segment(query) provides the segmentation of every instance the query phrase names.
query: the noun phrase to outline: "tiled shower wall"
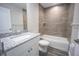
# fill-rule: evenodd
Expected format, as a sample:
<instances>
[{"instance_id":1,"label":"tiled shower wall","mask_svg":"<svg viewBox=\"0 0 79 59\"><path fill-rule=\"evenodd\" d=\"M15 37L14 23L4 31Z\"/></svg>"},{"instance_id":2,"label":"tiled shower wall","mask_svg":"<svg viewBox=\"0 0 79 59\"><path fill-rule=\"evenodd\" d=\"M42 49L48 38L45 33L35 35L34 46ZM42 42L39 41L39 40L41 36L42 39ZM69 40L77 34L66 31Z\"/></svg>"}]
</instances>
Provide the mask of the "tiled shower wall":
<instances>
[{"instance_id":1,"label":"tiled shower wall","mask_svg":"<svg viewBox=\"0 0 79 59\"><path fill-rule=\"evenodd\" d=\"M55 7L44 8L42 6L40 6L40 28L39 31L40 31L40 33L42 33L42 34L53 35L53 36L68 37L68 36L70 37L71 36L70 34L71 33L71 26L70 26L70 23L71 23L73 17L69 14L72 13L70 12L71 9L70 9L70 4L63 4ZM70 13L69 13L70 12ZM69 15L70 15L70 16ZM68 34L67 33L68 33Z\"/></svg>"},{"instance_id":2,"label":"tiled shower wall","mask_svg":"<svg viewBox=\"0 0 79 59\"><path fill-rule=\"evenodd\" d=\"M46 30L44 26L43 25L44 22L46 22L45 19L44 11L45 11L43 7L40 5L39 6L39 31L41 34L45 34L45 30Z\"/></svg>"}]
</instances>

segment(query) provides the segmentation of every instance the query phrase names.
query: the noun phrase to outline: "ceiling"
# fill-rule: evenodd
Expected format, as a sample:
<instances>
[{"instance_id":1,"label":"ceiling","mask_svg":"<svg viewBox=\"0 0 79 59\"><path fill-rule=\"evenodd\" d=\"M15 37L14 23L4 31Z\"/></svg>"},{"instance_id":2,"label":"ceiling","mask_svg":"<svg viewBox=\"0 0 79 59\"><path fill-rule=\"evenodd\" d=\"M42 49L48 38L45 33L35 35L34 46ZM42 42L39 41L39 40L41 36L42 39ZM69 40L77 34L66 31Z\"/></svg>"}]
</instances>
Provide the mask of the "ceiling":
<instances>
[{"instance_id":1,"label":"ceiling","mask_svg":"<svg viewBox=\"0 0 79 59\"><path fill-rule=\"evenodd\" d=\"M12 6L23 9L26 9L26 3L0 3L0 5L8 5Z\"/></svg>"},{"instance_id":2,"label":"ceiling","mask_svg":"<svg viewBox=\"0 0 79 59\"><path fill-rule=\"evenodd\" d=\"M59 5L61 3L41 3L41 5L45 8L51 7L52 6ZM26 3L11 3L11 5L21 8L25 9L26 7Z\"/></svg>"},{"instance_id":3,"label":"ceiling","mask_svg":"<svg viewBox=\"0 0 79 59\"><path fill-rule=\"evenodd\" d=\"M22 9L26 9L26 3L11 3L11 5L15 6Z\"/></svg>"},{"instance_id":4,"label":"ceiling","mask_svg":"<svg viewBox=\"0 0 79 59\"><path fill-rule=\"evenodd\" d=\"M9 4L17 7L22 9L26 9L26 3L9 3ZM41 3L41 4L43 8L47 8L53 6L61 4L59 3Z\"/></svg>"},{"instance_id":5,"label":"ceiling","mask_svg":"<svg viewBox=\"0 0 79 59\"><path fill-rule=\"evenodd\" d=\"M43 8L47 8L53 6L61 4L59 3L40 3Z\"/></svg>"},{"instance_id":6,"label":"ceiling","mask_svg":"<svg viewBox=\"0 0 79 59\"><path fill-rule=\"evenodd\" d=\"M1 4L8 5L15 6L15 7L23 9L26 9L26 3L3 3ZM40 3L40 4L43 8L47 8L53 6L61 4L59 3Z\"/></svg>"}]
</instances>

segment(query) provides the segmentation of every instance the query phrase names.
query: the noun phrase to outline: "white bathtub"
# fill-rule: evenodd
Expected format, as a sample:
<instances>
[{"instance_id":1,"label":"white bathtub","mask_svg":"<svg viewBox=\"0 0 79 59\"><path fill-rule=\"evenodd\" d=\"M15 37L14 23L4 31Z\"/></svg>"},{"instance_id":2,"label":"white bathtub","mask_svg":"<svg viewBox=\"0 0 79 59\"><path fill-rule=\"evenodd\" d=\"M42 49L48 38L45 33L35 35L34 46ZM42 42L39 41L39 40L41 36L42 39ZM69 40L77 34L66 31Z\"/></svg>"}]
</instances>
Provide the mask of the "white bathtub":
<instances>
[{"instance_id":1,"label":"white bathtub","mask_svg":"<svg viewBox=\"0 0 79 59\"><path fill-rule=\"evenodd\" d=\"M49 35L42 35L41 38L46 40L50 42L49 46L52 47L57 48L55 49L60 49L60 50L68 52L69 43L67 39L67 38L62 37L58 37Z\"/></svg>"}]
</instances>

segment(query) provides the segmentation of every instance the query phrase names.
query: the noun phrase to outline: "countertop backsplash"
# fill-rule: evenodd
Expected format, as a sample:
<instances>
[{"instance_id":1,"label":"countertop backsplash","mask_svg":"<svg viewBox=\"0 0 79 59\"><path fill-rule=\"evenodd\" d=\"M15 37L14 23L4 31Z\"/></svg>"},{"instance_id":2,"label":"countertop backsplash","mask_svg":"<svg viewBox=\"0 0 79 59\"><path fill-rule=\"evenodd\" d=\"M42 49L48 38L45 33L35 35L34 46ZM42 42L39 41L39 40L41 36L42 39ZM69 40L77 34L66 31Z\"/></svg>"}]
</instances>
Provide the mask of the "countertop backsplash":
<instances>
[{"instance_id":1,"label":"countertop backsplash","mask_svg":"<svg viewBox=\"0 0 79 59\"><path fill-rule=\"evenodd\" d=\"M16 35L27 32L28 31L20 31L22 32L18 32L12 33L14 32L6 33L0 33L0 38L8 37L9 36Z\"/></svg>"}]
</instances>

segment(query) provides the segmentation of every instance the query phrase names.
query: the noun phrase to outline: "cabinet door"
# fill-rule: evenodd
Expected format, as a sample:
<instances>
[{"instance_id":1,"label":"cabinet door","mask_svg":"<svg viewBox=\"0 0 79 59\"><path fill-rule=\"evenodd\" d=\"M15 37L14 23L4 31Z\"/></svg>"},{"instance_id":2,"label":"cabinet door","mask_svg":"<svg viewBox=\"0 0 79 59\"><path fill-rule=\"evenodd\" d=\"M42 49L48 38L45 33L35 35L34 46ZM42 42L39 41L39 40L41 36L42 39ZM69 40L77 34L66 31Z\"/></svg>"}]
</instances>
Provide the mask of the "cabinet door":
<instances>
[{"instance_id":1,"label":"cabinet door","mask_svg":"<svg viewBox=\"0 0 79 59\"><path fill-rule=\"evenodd\" d=\"M25 43L21 45L16 47L11 50L7 52L6 51L7 56L24 56L28 55L27 49L28 51L29 47L27 45L27 43Z\"/></svg>"},{"instance_id":2,"label":"cabinet door","mask_svg":"<svg viewBox=\"0 0 79 59\"><path fill-rule=\"evenodd\" d=\"M40 37L37 37L35 38L30 41L29 42L29 47L30 45L29 52L30 50L29 55L30 56L38 56L39 54L39 47L38 43L40 39Z\"/></svg>"},{"instance_id":3,"label":"cabinet door","mask_svg":"<svg viewBox=\"0 0 79 59\"><path fill-rule=\"evenodd\" d=\"M2 7L0 7L0 33L7 33L11 32L11 18L10 13L10 9Z\"/></svg>"}]
</instances>

